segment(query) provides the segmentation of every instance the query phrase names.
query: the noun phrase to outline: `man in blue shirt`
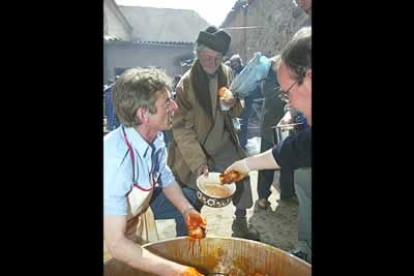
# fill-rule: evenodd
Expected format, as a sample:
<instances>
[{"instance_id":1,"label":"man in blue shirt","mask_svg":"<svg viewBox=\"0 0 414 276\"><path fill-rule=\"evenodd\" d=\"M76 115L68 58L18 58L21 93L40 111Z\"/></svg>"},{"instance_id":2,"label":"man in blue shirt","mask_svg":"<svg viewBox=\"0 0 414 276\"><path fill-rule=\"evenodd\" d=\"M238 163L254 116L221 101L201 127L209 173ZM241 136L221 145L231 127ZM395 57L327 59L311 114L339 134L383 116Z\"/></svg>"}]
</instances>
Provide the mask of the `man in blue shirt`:
<instances>
[{"instance_id":1,"label":"man in blue shirt","mask_svg":"<svg viewBox=\"0 0 414 276\"><path fill-rule=\"evenodd\" d=\"M170 93L170 81L164 72L154 68L145 69L139 68L133 68L124 72L116 82L113 88L113 104L117 115L122 125L105 136L104 141L104 227L105 245L113 258L134 268L157 275L187 275L198 276L202 275L193 268L164 259L142 248L140 244L156 241L157 237L156 227L154 219L161 219L174 218L176 222L177 236L183 236L188 234L188 230L197 230L205 235L206 222L196 209L196 196L193 190L185 188L181 189L166 163L166 150L162 132L170 128L177 105ZM106 272L115 274L120 265L105 266ZM200 222L195 226L189 222Z\"/></svg>"}]
</instances>

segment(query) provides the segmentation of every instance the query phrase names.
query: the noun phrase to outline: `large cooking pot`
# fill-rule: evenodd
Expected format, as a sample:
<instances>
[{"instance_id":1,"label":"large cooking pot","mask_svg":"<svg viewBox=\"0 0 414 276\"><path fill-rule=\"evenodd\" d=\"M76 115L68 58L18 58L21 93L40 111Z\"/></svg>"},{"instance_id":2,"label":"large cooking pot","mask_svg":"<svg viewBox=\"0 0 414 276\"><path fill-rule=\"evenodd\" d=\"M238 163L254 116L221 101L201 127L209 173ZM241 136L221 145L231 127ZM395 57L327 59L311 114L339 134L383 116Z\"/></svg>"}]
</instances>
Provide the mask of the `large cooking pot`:
<instances>
[{"instance_id":1,"label":"large cooking pot","mask_svg":"<svg viewBox=\"0 0 414 276\"><path fill-rule=\"evenodd\" d=\"M311 265L292 255L279 249L259 242L235 238L225 238L207 237L199 241L191 241L186 236L144 245L143 247L156 254L165 258L176 262L194 267L206 275L214 273L221 273L226 275L230 272L236 272L238 276L243 276L257 272L264 275L275 276L311 276ZM147 276L154 275L145 272L141 272L113 259L109 259L104 266L104 276Z\"/></svg>"}]
</instances>

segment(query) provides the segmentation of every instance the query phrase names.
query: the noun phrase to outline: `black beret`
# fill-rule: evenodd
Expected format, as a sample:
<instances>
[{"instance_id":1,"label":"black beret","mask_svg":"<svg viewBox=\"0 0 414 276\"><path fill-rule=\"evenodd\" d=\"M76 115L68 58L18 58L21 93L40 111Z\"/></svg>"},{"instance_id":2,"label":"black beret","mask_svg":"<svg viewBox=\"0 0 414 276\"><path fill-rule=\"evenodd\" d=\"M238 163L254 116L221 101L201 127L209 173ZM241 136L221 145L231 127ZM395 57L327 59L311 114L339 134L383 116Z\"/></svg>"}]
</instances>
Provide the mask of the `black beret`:
<instances>
[{"instance_id":1,"label":"black beret","mask_svg":"<svg viewBox=\"0 0 414 276\"><path fill-rule=\"evenodd\" d=\"M225 30L218 29L214 26L210 26L204 31L200 31L199 35L196 42L199 44L202 44L212 49L213 50L220 52L224 55L226 54L229 49L231 41L231 35L224 31Z\"/></svg>"}]
</instances>

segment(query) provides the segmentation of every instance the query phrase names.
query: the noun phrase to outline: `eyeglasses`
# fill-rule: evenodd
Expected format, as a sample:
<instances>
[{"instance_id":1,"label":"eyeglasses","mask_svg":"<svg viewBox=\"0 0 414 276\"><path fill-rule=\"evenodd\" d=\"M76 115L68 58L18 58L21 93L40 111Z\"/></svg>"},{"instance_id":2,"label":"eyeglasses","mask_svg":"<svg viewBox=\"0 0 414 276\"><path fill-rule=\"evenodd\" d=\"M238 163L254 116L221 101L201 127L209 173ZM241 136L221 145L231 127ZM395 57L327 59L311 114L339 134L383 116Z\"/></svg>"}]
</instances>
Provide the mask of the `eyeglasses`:
<instances>
[{"instance_id":1,"label":"eyeglasses","mask_svg":"<svg viewBox=\"0 0 414 276\"><path fill-rule=\"evenodd\" d=\"M294 86L294 85L298 83L299 82L298 80L296 81L285 91L284 91L281 89L279 89L279 91L280 95L279 95L281 99L287 102L288 100L289 102L289 95L290 91Z\"/></svg>"}]
</instances>

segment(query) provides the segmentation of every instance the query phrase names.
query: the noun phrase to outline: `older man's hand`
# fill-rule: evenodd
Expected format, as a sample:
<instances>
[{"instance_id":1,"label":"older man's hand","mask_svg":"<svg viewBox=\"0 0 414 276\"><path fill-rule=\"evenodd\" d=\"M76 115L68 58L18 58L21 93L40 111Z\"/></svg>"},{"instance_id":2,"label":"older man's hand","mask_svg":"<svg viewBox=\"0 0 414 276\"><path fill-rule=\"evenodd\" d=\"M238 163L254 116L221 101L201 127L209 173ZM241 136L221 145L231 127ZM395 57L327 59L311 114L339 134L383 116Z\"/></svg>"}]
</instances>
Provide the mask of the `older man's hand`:
<instances>
[{"instance_id":1,"label":"older man's hand","mask_svg":"<svg viewBox=\"0 0 414 276\"><path fill-rule=\"evenodd\" d=\"M195 173L197 178L202 175L204 175L206 177L208 176L209 170L207 164L202 164L204 165L201 165L196 169Z\"/></svg>"},{"instance_id":2,"label":"older man's hand","mask_svg":"<svg viewBox=\"0 0 414 276\"><path fill-rule=\"evenodd\" d=\"M232 92L227 88L226 87L222 87L218 90L218 94L220 101L222 110L225 111L226 111L233 107L237 101L234 96Z\"/></svg>"}]
</instances>

